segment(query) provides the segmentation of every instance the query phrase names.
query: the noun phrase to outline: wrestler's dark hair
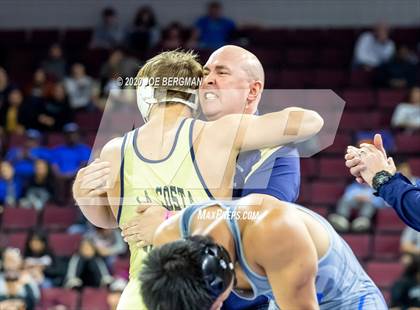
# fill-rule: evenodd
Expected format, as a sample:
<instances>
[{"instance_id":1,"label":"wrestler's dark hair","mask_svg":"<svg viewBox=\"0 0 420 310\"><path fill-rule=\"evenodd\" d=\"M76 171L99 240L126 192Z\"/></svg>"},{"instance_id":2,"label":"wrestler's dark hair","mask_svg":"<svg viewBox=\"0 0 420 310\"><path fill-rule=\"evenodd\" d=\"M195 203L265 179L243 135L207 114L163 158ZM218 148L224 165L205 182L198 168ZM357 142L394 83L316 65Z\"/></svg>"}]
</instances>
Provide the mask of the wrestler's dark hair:
<instances>
[{"instance_id":1,"label":"wrestler's dark hair","mask_svg":"<svg viewBox=\"0 0 420 310\"><path fill-rule=\"evenodd\" d=\"M203 236L193 236L186 239L176 241L154 248L143 261L142 269L140 273L141 289L141 294L145 305L148 309L155 310L197 310L210 309L215 300L206 287L202 271L203 253L204 248L215 244L212 238Z\"/></svg>"}]
</instances>

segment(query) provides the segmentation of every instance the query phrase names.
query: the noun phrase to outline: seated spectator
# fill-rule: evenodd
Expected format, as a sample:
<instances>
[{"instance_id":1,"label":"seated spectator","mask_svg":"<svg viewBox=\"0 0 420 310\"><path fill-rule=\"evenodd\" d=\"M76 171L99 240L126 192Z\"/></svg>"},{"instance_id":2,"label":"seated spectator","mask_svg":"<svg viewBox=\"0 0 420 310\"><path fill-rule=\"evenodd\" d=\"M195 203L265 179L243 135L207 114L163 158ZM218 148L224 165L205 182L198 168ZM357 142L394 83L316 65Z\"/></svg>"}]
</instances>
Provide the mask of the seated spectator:
<instances>
[{"instance_id":1,"label":"seated spectator","mask_svg":"<svg viewBox=\"0 0 420 310\"><path fill-rule=\"evenodd\" d=\"M53 86L51 82L48 81L46 73L43 68L37 68L34 73L32 82L28 85L27 90L27 95L32 98L36 99L37 98L43 98L48 96L51 92Z\"/></svg>"},{"instance_id":2,"label":"seated spectator","mask_svg":"<svg viewBox=\"0 0 420 310\"><path fill-rule=\"evenodd\" d=\"M63 83L56 83L53 89L52 96L44 100L41 105L37 118L38 124L38 128L43 131L52 131L57 132L61 131L64 125L73 121L73 111L70 106L64 87Z\"/></svg>"},{"instance_id":3,"label":"seated spectator","mask_svg":"<svg viewBox=\"0 0 420 310\"><path fill-rule=\"evenodd\" d=\"M118 255L121 255L125 253L127 249L126 243L122 240L121 234L118 230L104 229L98 227L94 227L94 228L88 235L94 246L98 255L102 257L107 263L110 268Z\"/></svg>"},{"instance_id":4,"label":"seated spectator","mask_svg":"<svg viewBox=\"0 0 420 310\"><path fill-rule=\"evenodd\" d=\"M387 62L378 68L377 81L379 87L402 88L412 87L416 84L417 62L417 58L413 52L409 50L406 46L399 47L395 56L388 62Z\"/></svg>"},{"instance_id":5,"label":"seated spectator","mask_svg":"<svg viewBox=\"0 0 420 310\"><path fill-rule=\"evenodd\" d=\"M10 84L6 70L2 67L0 67L0 115L3 115L4 111L6 108L7 99L10 92L14 87Z\"/></svg>"},{"instance_id":6,"label":"seated spectator","mask_svg":"<svg viewBox=\"0 0 420 310\"><path fill-rule=\"evenodd\" d=\"M63 280L66 270L66 266L62 261L58 260L48 246L47 237L44 232L34 230L28 237L24 252L25 262L25 268L32 276L42 288L45 288L62 285Z\"/></svg>"},{"instance_id":7,"label":"seated spectator","mask_svg":"<svg viewBox=\"0 0 420 310\"><path fill-rule=\"evenodd\" d=\"M30 179L29 183L25 187L25 192L22 199L20 201L20 206L28 208L34 207L37 211L41 211L45 205L46 202L53 198L54 186L53 188L54 183L50 169L49 165L46 161L40 160L35 160L35 172L34 176Z\"/></svg>"},{"instance_id":8,"label":"seated spectator","mask_svg":"<svg viewBox=\"0 0 420 310\"><path fill-rule=\"evenodd\" d=\"M31 110L30 112L31 107L24 104L24 98L22 92L18 89L12 89L8 94L7 101L4 109L0 115L0 126L3 126L7 134L23 134L25 130L25 127L30 128L33 122L32 119Z\"/></svg>"},{"instance_id":9,"label":"seated spectator","mask_svg":"<svg viewBox=\"0 0 420 310\"><path fill-rule=\"evenodd\" d=\"M420 256L420 232L419 232L415 230L410 227L406 227L403 232L401 238L401 251L402 255L401 259L403 264L407 266L412 262L413 257L418 256Z\"/></svg>"},{"instance_id":10,"label":"seated spectator","mask_svg":"<svg viewBox=\"0 0 420 310\"><path fill-rule=\"evenodd\" d=\"M193 32L190 41L189 46L194 46L193 42L197 42L196 47L210 49L216 49L228 43L235 29L235 25L234 21L223 16L223 8L221 3L213 0L208 6L207 15L199 18L195 23Z\"/></svg>"},{"instance_id":11,"label":"seated spectator","mask_svg":"<svg viewBox=\"0 0 420 310\"><path fill-rule=\"evenodd\" d=\"M81 243L78 252L71 256L68 267L65 279L65 287L70 288L81 288L82 286L101 287L109 285L113 280L112 276L110 275L105 262L97 253L92 241L86 238Z\"/></svg>"},{"instance_id":12,"label":"seated spectator","mask_svg":"<svg viewBox=\"0 0 420 310\"><path fill-rule=\"evenodd\" d=\"M378 23L375 27L373 31L368 31L361 34L357 40L355 45L353 62L356 67L361 67L367 70L371 70L390 60L395 51L395 44L389 37L389 29L387 24L383 23Z\"/></svg>"},{"instance_id":13,"label":"seated spectator","mask_svg":"<svg viewBox=\"0 0 420 310\"><path fill-rule=\"evenodd\" d=\"M127 280L119 278L114 281L110 286L109 291L107 298L107 302L109 307L109 310L116 310L117 308L118 303L121 296L122 292L127 284Z\"/></svg>"},{"instance_id":14,"label":"seated spectator","mask_svg":"<svg viewBox=\"0 0 420 310\"><path fill-rule=\"evenodd\" d=\"M102 89L106 88L109 83L115 79L119 77L133 77L137 75L138 68L141 66L138 60L132 57L126 55L123 49L115 49L110 55L106 63L101 67L100 73Z\"/></svg>"},{"instance_id":15,"label":"seated spectator","mask_svg":"<svg viewBox=\"0 0 420 310\"><path fill-rule=\"evenodd\" d=\"M94 94L94 80L86 74L84 65L79 63L75 63L72 67L71 72L71 76L64 80L64 86L69 99L70 106L73 110L77 111L84 110L82 111L91 110L93 107L92 98Z\"/></svg>"},{"instance_id":16,"label":"seated spectator","mask_svg":"<svg viewBox=\"0 0 420 310\"><path fill-rule=\"evenodd\" d=\"M52 168L55 179L56 197L61 200L60 202L65 203L69 202L72 198L70 190L73 179L79 169L87 163L90 157L91 148L81 142L78 125L74 123L70 123L65 125L63 129L65 136L66 143L57 147L52 150Z\"/></svg>"},{"instance_id":17,"label":"seated spectator","mask_svg":"<svg viewBox=\"0 0 420 310\"><path fill-rule=\"evenodd\" d=\"M98 48L111 49L116 47L120 45L123 41L125 35L123 29L119 26L118 22L117 13L114 8L108 7L102 11L102 20L100 24L95 28L91 44L90 43L91 48Z\"/></svg>"},{"instance_id":18,"label":"seated spectator","mask_svg":"<svg viewBox=\"0 0 420 310\"><path fill-rule=\"evenodd\" d=\"M23 270L23 260L19 250L12 248L6 248L3 254L3 270L0 274L0 309L22 309L31 310L35 309L36 303L39 299L40 295L39 289L36 283L28 273ZM18 308L12 308L12 306L18 306Z\"/></svg>"},{"instance_id":19,"label":"seated spectator","mask_svg":"<svg viewBox=\"0 0 420 310\"><path fill-rule=\"evenodd\" d=\"M343 196L338 203L336 213L331 214L328 218L330 222L338 232L348 232L350 229L355 232L367 232L371 227L371 221L376 212L376 209L386 207L385 202L380 198L373 195L374 190L367 185L354 182L347 187ZM351 221L353 211L358 210L355 220Z\"/></svg>"},{"instance_id":20,"label":"seated spectator","mask_svg":"<svg viewBox=\"0 0 420 310\"><path fill-rule=\"evenodd\" d=\"M420 129L420 87L413 87L410 92L408 102L399 103L396 108L393 114L391 122L392 126L395 127L402 128L409 131L416 130Z\"/></svg>"},{"instance_id":21,"label":"seated spectator","mask_svg":"<svg viewBox=\"0 0 420 310\"><path fill-rule=\"evenodd\" d=\"M42 62L41 66L45 71L48 77L50 77L56 81L61 81L65 77L67 64L66 59L64 58L62 49L60 45L56 43L51 46L48 54L48 58Z\"/></svg>"},{"instance_id":22,"label":"seated spectator","mask_svg":"<svg viewBox=\"0 0 420 310\"><path fill-rule=\"evenodd\" d=\"M32 129L28 129L25 133L26 137L25 141L21 147L14 147L9 150L6 155L5 159L11 163L16 171L16 175L23 184L27 182L34 174L35 168L34 164L37 159L41 159L50 162L51 160L51 153L49 149L40 145L40 142L42 138L41 134L39 131Z\"/></svg>"},{"instance_id":23,"label":"seated spectator","mask_svg":"<svg viewBox=\"0 0 420 310\"><path fill-rule=\"evenodd\" d=\"M0 163L0 205L15 206L18 200L21 196L21 184L15 176L15 172L12 166L8 162L4 161Z\"/></svg>"},{"instance_id":24,"label":"seated spectator","mask_svg":"<svg viewBox=\"0 0 420 310\"><path fill-rule=\"evenodd\" d=\"M406 269L402 277L394 283L391 289L391 309L395 310L416 309L420 308L420 255L413 258L412 262Z\"/></svg>"},{"instance_id":25,"label":"seated spectator","mask_svg":"<svg viewBox=\"0 0 420 310\"><path fill-rule=\"evenodd\" d=\"M173 22L170 24L163 30L161 43L159 44L163 50L171 50L176 49L182 47L182 46L184 42L183 34L184 30L181 24L177 22Z\"/></svg>"},{"instance_id":26,"label":"seated spectator","mask_svg":"<svg viewBox=\"0 0 420 310\"><path fill-rule=\"evenodd\" d=\"M128 36L127 40L128 46L133 52L139 52L146 51L156 45L159 40L160 32L156 20L155 14L150 6L141 6L137 12L132 26L128 29Z\"/></svg>"}]
</instances>

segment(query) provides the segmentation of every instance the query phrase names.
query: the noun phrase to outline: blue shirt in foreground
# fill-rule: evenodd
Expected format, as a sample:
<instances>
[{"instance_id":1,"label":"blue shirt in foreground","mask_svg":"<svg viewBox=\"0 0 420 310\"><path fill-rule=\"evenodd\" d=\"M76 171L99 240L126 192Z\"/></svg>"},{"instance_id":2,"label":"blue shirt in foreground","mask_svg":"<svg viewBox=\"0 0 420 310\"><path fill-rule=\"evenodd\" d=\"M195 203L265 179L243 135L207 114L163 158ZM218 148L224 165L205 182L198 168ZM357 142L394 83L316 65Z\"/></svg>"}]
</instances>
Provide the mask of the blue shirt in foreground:
<instances>
[{"instance_id":1,"label":"blue shirt in foreground","mask_svg":"<svg viewBox=\"0 0 420 310\"><path fill-rule=\"evenodd\" d=\"M396 173L390 180L379 188L378 196L383 198L397 213L400 218L409 226L418 231L420 231L420 181L417 182L417 186L413 185L407 178L400 173Z\"/></svg>"}]
</instances>

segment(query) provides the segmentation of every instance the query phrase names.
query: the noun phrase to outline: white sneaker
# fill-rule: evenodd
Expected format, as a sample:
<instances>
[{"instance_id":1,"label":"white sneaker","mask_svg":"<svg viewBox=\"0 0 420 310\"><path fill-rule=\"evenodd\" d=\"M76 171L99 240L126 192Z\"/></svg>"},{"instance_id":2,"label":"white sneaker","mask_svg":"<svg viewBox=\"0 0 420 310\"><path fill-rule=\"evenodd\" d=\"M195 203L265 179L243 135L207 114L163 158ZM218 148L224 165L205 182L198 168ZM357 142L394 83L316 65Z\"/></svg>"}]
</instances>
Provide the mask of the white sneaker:
<instances>
[{"instance_id":1,"label":"white sneaker","mask_svg":"<svg viewBox=\"0 0 420 310\"><path fill-rule=\"evenodd\" d=\"M329 221L334 228L339 232L347 232L349 229L350 224L348 220L344 217L340 215L333 213L328 218Z\"/></svg>"}]
</instances>

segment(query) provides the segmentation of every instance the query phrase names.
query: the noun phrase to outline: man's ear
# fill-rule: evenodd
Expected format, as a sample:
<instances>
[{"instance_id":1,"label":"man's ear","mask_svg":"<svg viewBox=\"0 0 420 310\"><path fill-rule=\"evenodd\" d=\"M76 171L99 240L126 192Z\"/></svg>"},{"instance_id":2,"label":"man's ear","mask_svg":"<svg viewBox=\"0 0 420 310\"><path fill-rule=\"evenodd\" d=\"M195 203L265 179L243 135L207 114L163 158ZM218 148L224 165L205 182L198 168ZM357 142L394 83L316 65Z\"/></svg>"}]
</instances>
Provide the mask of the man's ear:
<instances>
[{"instance_id":1,"label":"man's ear","mask_svg":"<svg viewBox=\"0 0 420 310\"><path fill-rule=\"evenodd\" d=\"M245 112L252 114L257 110L257 106L259 102L260 98L263 88L262 82L260 81L254 81L250 83L250 88L245 109Z\"/></svg>"}]
</instances>

